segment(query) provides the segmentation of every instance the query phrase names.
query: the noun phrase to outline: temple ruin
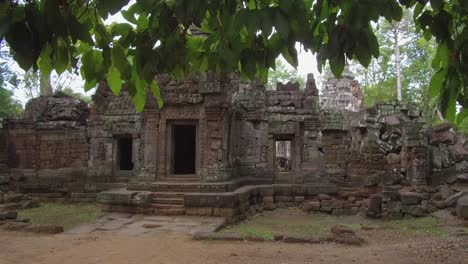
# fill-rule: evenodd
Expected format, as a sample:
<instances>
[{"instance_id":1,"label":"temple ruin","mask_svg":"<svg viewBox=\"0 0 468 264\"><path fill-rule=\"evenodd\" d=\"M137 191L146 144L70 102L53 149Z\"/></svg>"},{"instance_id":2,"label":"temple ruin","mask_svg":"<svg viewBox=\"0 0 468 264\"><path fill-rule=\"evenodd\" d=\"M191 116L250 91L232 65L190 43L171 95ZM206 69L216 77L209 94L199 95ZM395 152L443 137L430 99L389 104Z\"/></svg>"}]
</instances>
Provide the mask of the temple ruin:
<instances>
[{"instance_id":1,"label":"temple ruin","mask_svg":"<svg viewBox=\"0 0 468 264\"><path fill-rule=\"evenodd\" d=\"M236 74L209 74L197 75L183 81L172 80L166 75L157 76L164 104L161 109L150 93L143 113L136 112L127 90L115 97L104 82L98 87L91 108L83 102L59 93L49 97L40 97L29 101L23 119L4 120L0 132L0 191L14 190L42 200L97 201L103 204L105 210L153 214L180 214L224 216L234 221L260 210L300 204L306 209L336 214L366 214L373 217L399 218L405 215L421 216L448 205L445 201L459 190L449 184L466 182L468 177L459 176L468 173L468 151L463 137L457 135L445 124L429 129L425 127L426 119L414 104L379 103L367 110L362 106L363 98L358 82L348 75L341 79L328 78L320 96L313 75L308 75L305 89L301 91L296 83L278 84L275 90L268 90L260 83L241 80ZM467 206L460 208L460 215L466 216Z\"/></svg>"}]
</instances>

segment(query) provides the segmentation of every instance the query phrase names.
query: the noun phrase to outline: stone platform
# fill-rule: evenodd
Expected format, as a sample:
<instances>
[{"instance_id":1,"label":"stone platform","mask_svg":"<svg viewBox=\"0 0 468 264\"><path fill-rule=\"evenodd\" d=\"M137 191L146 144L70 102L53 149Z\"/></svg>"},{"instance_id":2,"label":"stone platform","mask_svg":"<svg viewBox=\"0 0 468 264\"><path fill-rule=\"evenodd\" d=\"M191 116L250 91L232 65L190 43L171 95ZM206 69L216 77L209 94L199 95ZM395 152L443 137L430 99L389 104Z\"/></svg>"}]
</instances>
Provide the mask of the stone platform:
<instances>
[{"instance_id":1,"label":"stone platform","mask_svg":"<svg viewBox=\"0 0 468 264\"><path fill-rule=\"evenodd\" d=\"M293 184L270 184L268 185L248 185L237 188L233 191L215 192L191 192L161 191L157 192L124 188L106 191L99 193L97 197L97 201L102 204L104 211L157 215L193 215L223 217L230 222L234 222L245 217L247 214L253 214L264 209L273 209L280 205L292 205L303 202L305 197L321 194L335 194L339 191L335 185L315 185Z\"/></svg>"},{"instance_id":2,"label":"stone platform","mask_svg":"<svg viewBox=\"0 0 468 264\"><path fill-rule=\"evenodd\" d=\"M108 213L100 218L95 222L80 225L67 231L68 234L89 234L99 232L108 232L110 231L123 234L132 235L154 235L165 232L185 234L193 235L196 232L215 232L222 228L226 222L224 218L214 217L182 216L149 216L136 214L136 215L125 213Z\"/></svg>"}]
</instances>

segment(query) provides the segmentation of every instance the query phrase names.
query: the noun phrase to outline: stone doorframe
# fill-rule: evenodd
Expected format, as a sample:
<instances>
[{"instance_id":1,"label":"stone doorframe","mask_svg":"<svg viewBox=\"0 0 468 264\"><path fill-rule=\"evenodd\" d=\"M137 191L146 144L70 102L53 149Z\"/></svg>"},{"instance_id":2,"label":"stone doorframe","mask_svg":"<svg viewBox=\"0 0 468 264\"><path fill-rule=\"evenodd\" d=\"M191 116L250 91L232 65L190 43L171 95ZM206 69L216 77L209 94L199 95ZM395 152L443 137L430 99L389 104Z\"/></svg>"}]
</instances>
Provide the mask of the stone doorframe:
<instances>
[{"instance_id":1,"label":"stone doorframe","mask_svg":"<svg viewBox=\"0 0 468 264\"><path fill-rule=\"evenodd\" d=\"M112 178L129 178L132 176L133 172L137 170L138 166L138 160L139 142L136 141L137 137L135 134L113 134L112 137ZM120 170L119 166L120 166L118 141L122 138L130 138L131 140L132 156L131 154L133 164L133 168L130 170Z\"/></svg>"},{"instance_id":2,"label":"stone doorframe","mask_svg":"<svg viewBox=\"0 0 468 264\"><path fill-rule=\"evenodd\" d=\"M171 120L167 120L166 129L167 129L166 136L166 171L165 178L190 177L198 177L198 172L200 168L200 158L201 154L200 147L200 141L199 120L190 119L184 120L180 120L175 119ZM174 162L174 144L173 139L174 141L173 129L175 125L191 125L195 126L196 131L195 136L196 143L195 158L195 174L174 174L173 170Z\"/></svg>"},{"instance_id":3,"label":"stone doorframe","mask_svg":"<svg viewBox=\"0 0 468 264\"><path fill-rule=\"evenodd\" d=\"M269 143L271 151L270 152L269 167L274 174L274 179L278 178L278 176L285 177L290 177L292 182L301 177L296 174L301 167L301 146L302 142L300 124L299 122L280 122L276 121L271 123L269 129ZM291 170L288 172L276 172L276 140L291 140Z\"/></svg>"}]
</instances>

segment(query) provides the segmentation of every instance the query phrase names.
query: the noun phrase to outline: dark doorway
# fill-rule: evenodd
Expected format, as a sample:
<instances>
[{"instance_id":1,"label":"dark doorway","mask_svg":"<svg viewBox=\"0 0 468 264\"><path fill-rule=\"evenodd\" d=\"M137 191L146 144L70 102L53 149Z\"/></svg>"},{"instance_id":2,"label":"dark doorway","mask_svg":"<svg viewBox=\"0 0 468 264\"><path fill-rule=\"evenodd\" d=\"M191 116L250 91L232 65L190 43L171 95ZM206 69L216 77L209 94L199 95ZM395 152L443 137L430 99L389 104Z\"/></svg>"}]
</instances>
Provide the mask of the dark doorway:
<instances>
[{"instance_id":1,"label":"dark doorway","mask_svg":"<svg viewBox=\"0 0 468 264\"><path fill-rule=\"evenodd\" d=\"M196 160L196 125L174 125L173 128L173 170L174 174L195 174Z\"/></svg>"},{"instance_id":2,"label":"dark doorway","mask_svg":"<svg viewBox=\"0 0 468 264\"><path fill-rule=\"evenodd\" d=\"M117 137L118 158L118 166L119 170L133 170L134 165L132 159L132 138L130 137L119 137L118 139Z\"/></svg>"}]
</instances>

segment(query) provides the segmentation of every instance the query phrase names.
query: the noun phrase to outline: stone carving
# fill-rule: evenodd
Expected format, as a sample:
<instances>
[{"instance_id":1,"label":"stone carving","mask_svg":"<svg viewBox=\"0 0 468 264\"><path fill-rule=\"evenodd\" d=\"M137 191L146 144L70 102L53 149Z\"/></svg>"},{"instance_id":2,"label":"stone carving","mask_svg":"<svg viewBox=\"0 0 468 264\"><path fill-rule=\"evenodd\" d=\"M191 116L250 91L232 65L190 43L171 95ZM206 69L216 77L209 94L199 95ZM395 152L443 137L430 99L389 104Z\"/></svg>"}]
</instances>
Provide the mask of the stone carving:
<instances>
[{"instance_id":1,"label":"stone carving","mask_svg":"<svg viewBox=\"0 0 468 264\"><path fill-rule=\"evenodd\" d=\"M260 163L266 163L268 160L268 146L264 145L262 145L260 149Z\"/></svg>"},{"instance_id":2,"label":"stone carving","mask_svg":"<svg viewBox=\"0 0 468 264\"><path fill-rule=\"evenodd\" d=\"M337 79L333 77L329 76L327 81L326 81L322 90L322 94L320 97L321 109L325 110L329 109L340 110L345 110L353 112L360 112L363 108L363 96L361 91L359 87L359 83L350 75L344 75L342 79Z\"/></svg>"},{"instance_id":3,"label":"stone carving","mask_svg":"<svg viewBox=\"0 0 468 264\"><path fill-rule=\"evenodd\" d=\"M254 154L254 148L253 141L249 139L248 141L247 139L246 146L246 154L244 155L249 156L253 156Z\"/></svg>"},{"instance_id":4,"label":"stone carving","mask_svg":"<svg viewBox=\"0 0 468 264\"><path fill-rule=\"evenodd\" d=\"M302 161L305 162L309 160L309 148L308 144L303 144L302 153Z\"/></svg>"},{"instance_id":5,"label":"stone carving","mask_svg":"<svg viewBox=\"0 0 468 264\"><path fill-rule=\"evenodd\" d=\"M97 158L97 160L101 160L102 161L106 159L106 147L104 143L102 142L101 141L98 145L97 152L96 160Z\"/></svg>"}]
</instances>

